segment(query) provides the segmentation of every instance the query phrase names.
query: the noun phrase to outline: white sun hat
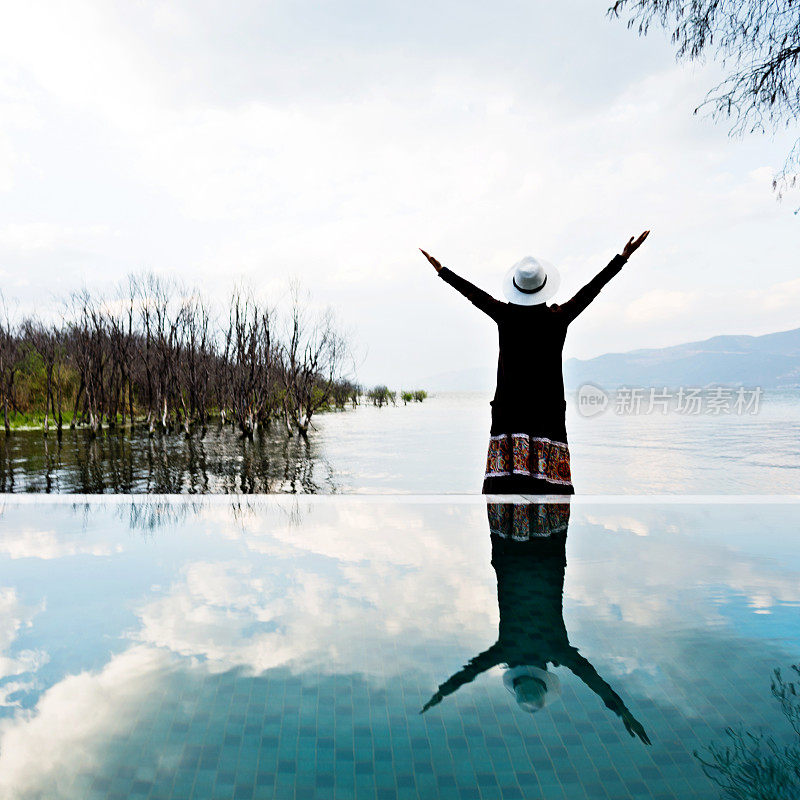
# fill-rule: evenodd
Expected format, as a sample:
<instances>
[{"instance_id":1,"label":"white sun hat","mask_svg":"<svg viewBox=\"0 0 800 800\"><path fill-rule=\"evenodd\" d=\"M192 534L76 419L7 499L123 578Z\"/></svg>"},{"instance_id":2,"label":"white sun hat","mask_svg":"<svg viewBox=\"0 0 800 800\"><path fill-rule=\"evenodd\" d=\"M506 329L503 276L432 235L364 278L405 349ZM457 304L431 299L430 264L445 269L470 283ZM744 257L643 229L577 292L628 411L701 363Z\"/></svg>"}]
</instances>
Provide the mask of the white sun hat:
<instances>
[{"instance_id":1,"label":"white sun hat","mask_svg":"<svg viewBox=\"0 0 800 800\"><path fill-rule=\"evenodd\" d=\"M560 682L557 676L544 669L529 665L524 665L504 670L503 682L507 690L514 695L518 705L528 713L535 713L558 697L561 691Z\"/></svg>"},{"instance_id":2,"label":"white sun hat","mask_svg":"<svg viewBox=\"0 0 800 800\"><path fill-rule=\"evenodd\" d=\"M506 298L513 304L530 306L542 303L554 296L560 286L560 275L556 267L543 259L526 256L514 265L507 273L503 282L503 292Z\"/></svg>"}]
</instances>

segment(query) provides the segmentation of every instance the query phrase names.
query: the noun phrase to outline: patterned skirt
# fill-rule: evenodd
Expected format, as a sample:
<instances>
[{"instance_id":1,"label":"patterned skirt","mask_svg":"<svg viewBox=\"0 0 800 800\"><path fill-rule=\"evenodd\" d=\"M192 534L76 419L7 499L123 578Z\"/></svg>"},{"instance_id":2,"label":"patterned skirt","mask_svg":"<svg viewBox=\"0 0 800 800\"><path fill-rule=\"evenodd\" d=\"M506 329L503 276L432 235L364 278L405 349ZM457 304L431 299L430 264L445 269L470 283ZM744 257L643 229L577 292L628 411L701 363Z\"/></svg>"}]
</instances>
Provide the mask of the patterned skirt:
<instances>
[{"instance_id":1,"label":"patterned skirt","mask_svg":"<svg viewBox=\"0 0 800 800\"><path fill-rule=\"evenodd\" d=\"M528 494L574 494L571 478L570 455L567 443L523 433L504 433L490 437L482 493L487 494L517 493Z\"/></svg>"},{"instance_id":2,"label":"patterned skirt","mask_svg":"<svg viewBox=\"0 0 800 800\"><path fill-rule=\"evenodd\" d=\"M570 516L570 502L536 503L496 503L488 502L487 507L490 535L519 542L549 537L557 534L566 533Z\"/></svg>"}]
</instances>

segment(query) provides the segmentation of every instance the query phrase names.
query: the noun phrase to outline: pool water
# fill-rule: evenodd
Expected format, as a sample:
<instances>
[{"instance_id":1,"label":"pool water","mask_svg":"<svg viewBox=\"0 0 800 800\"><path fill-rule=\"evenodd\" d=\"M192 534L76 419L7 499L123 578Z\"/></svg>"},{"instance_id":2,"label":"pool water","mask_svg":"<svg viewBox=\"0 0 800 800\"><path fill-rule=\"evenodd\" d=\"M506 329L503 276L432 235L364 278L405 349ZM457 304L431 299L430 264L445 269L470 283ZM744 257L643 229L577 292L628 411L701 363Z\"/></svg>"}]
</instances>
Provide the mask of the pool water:
<instances>
[{"instance_id":1,"label":"pool water","mask_svg":"<svg viewBox=\"0 0 800 800\"><path fill-rule=\"evenodd\" d=\"M489 503L482 497L277 496L261 498L5 498L0 523L0 795L5 798L495 798L719 798L727 782L743 789L736 797L796 797L800 710L787 686L798 678L791 666L800 662L800 551L796 545L800 506L794 499L705 501L574 497L569 503ZM767 791L786 774L790 783L771 795Z\"/></svg>"}]
</instances>

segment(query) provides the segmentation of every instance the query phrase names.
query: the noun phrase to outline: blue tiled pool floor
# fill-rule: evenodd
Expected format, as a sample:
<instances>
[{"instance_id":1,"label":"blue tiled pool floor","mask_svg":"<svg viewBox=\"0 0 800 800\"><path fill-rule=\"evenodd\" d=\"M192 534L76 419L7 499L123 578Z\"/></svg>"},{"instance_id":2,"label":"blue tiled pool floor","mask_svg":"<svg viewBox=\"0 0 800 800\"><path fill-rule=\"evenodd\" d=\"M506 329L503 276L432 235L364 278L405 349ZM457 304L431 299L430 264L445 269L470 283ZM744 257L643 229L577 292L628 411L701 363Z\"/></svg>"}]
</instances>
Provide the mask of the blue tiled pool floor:
<instances>
[{"instance_id":1,"label":"blue tiled pool floor","mask_svg":"<svg viewBox=\"0 0 800 800\"><path fill-rule=\"evenodd\" d=\"M0 526L0 798L184 799L195 798L476 798L719 798L726 780L741 779L743 760L713 771L713 750L733 742L725 728L748 734L765 755L767 735L783 746L799 741L774 691L776 668L786 683L800 659L800 553L795 545L800 504L595 502L576 498L566 507L525 503L488 506L483 498L404 499L343 497L212 502L146 501L35 504L6 499Z\"/></svg>"}]
</instances>

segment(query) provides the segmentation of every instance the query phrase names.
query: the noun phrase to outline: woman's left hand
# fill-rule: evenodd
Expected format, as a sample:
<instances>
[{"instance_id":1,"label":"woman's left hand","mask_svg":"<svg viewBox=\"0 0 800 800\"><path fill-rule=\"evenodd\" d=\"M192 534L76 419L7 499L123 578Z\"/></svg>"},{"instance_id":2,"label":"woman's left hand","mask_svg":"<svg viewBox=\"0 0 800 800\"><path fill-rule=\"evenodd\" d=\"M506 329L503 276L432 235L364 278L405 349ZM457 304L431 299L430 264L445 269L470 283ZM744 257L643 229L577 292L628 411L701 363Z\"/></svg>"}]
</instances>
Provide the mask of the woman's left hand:
<instances>
[{"instance_id":1,"label":"woman's left hand","mask_svg":"<svg viewBox=\"0 0 800 800\"><path fill-rule=\"evenodd\" d=\"M442 266L438 260L433 257L425 251L420 248L420 251L432 265L436 269L437 273L442 269Z\"/></svg>"},{"instance_id":2,"label":"woman's left hand","mask_svg":"<svg viewBox=\"0 0 800 800\"><path fill-rule=\"evenodd\" d=\"M636 239L632 236L622 251L622 256L627 259L642 244L649 234L650 230L646 230Z\"/></svg>"},{"instance_id":3,"label":"woman's left hand","mask_svg":"<svg viewBox=\"0 0 800 800\"><path fill-rule=\"evenodd\" d=\"M645 744L650 745L651 743L643 727L626 708L621 715L625 727L631 737L637 737Z\"/></svg>"}]
</instances>

